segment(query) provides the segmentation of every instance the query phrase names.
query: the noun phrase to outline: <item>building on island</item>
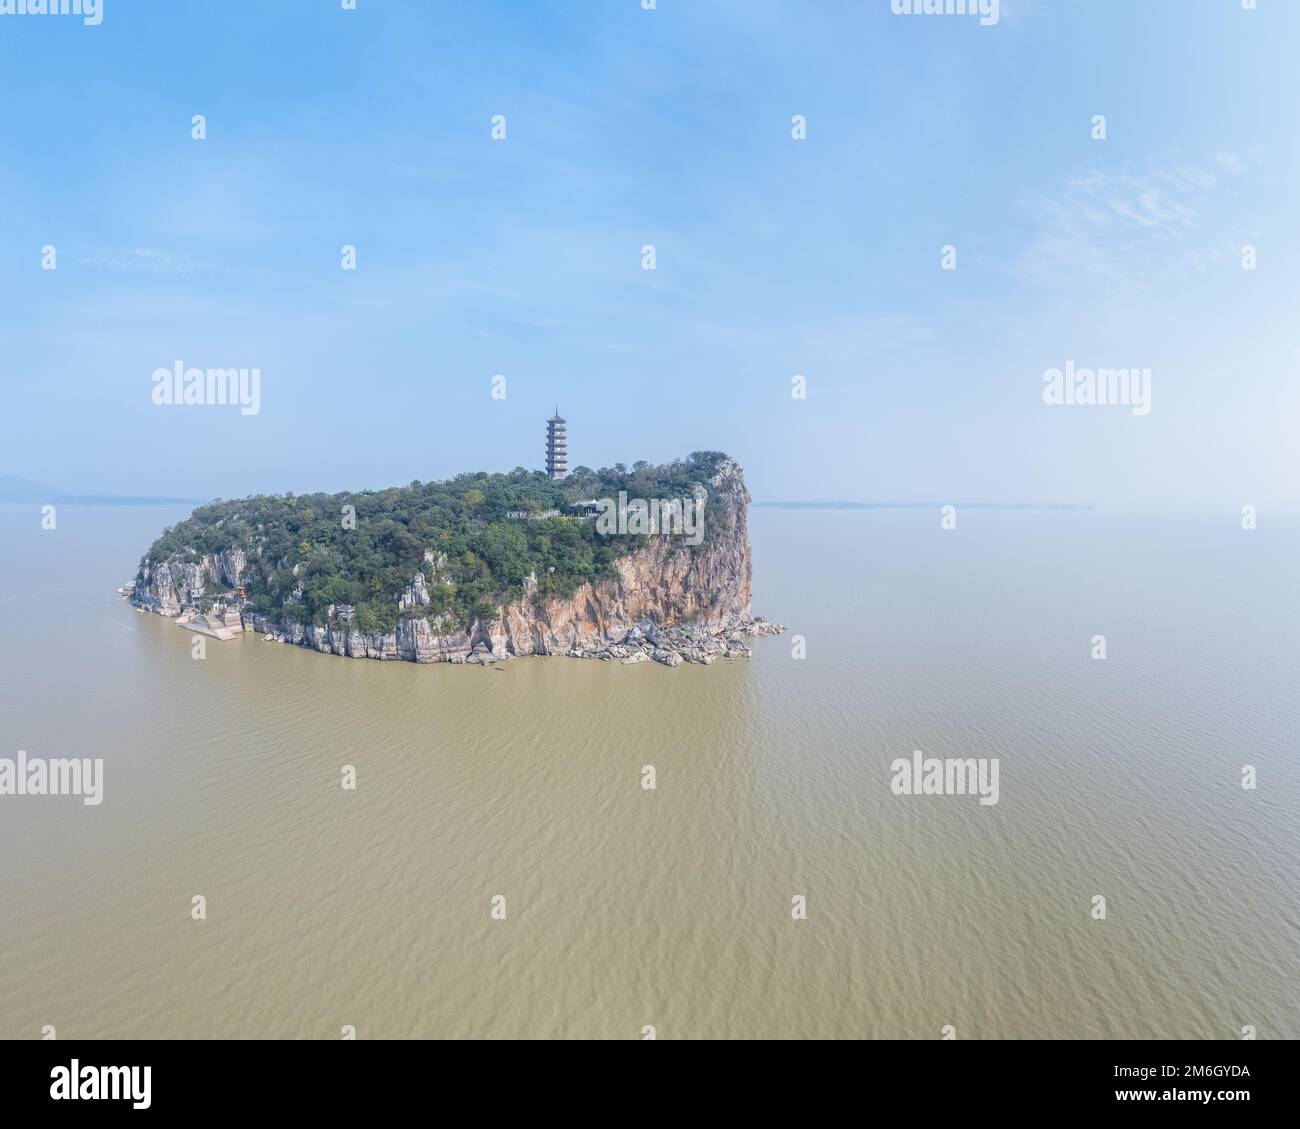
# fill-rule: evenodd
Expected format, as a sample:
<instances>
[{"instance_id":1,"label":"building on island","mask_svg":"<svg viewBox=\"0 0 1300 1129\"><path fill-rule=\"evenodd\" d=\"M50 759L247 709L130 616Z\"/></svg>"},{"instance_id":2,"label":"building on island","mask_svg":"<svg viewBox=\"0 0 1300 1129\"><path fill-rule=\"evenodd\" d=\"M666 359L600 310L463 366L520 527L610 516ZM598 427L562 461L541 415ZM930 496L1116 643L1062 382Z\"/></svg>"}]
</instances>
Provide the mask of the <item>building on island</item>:
<instances>
[{"instance_id":1,"label":"building on island","mask_svg":"<svg viewBox=\"0 0 1300 1129\"><path fill-rule=\"evenodd\" d=\"M546 472L551 480L560 480L566 477L567 467L566 421L558 415L558 404L556 414L547 421L546 464Z\"/></svg>"}]
</instances>

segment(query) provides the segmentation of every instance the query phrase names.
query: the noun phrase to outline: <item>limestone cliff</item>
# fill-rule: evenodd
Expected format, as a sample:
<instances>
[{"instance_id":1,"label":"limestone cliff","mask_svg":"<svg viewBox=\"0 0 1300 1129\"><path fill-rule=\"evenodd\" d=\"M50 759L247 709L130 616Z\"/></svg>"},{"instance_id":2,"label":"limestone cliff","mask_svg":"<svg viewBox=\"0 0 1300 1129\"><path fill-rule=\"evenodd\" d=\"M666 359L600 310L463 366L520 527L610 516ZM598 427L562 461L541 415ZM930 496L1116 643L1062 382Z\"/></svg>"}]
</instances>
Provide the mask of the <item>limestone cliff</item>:
<instances>
[{"instance_id":1,"label":"limestone cliff","mask_svg":"<svg viewBox=\"0 0 1300 1129\"><path fill-rule=\"evenodd\" d=\"M568 596L537 595L535 577L524 578L525 596L499 604L493 616L480 616L454 627L430 611L430 585L444 584L442 559L427 551L426 569L416 574L399 600L395 631L364 633L355 626L352 608L345 604L332 605L324 623L283 623L262 612L241 609L235 595L248 562L244 549L234 547L209 553L196 562L143 560L131 591L137 607L176 617L214 601L208 585L216 588L217 611L239 610L246 628L281 641L343 656L420 662L485 663L526 655L561 655L638 662L650 659L670 665L749 655L744 636L778 633L782 628L750 615L752 564L747 528L748 493L739 464L725 458L708 481L707 534L701 544L688 545L681 535L659 534L645 538L644 546L616 560L616 576L581 585Z\"/></svg>"}]
</instances>

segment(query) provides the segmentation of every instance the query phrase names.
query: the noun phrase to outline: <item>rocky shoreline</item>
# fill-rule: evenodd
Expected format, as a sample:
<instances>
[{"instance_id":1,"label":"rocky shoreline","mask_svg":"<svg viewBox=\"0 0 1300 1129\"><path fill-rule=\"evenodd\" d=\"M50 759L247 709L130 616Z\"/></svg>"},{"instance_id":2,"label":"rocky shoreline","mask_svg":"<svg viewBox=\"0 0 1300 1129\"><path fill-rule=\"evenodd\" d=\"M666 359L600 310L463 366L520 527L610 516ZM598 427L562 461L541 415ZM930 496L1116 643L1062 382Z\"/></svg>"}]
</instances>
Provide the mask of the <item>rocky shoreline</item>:
<instances>
[{"instance_id":1,"label":"rocky shoreline","mask_svg":"<svg viewBox=\"0 0 1300 1129\"><path fill-rule=\"evenodd\" d=\"M399 621L396 632L369 635L340 626L273 625L261 614L243 621L245 628L270 640L345 657L423 663L490 664L528 655L616 661L629 665L651 660L672 667L684 662L709 665L719 658L747 657L752 653L744 638L783 633L784 627L759 618L742 621L721 632L684 627L661 627L651 621L633 625L619 637L580 636L568 646L517 651L508 643L491 644L491 634L475 624L477 640L471 644L471 632L441 637L430 630L425 620Z\"/></svg>"}]
</instances>

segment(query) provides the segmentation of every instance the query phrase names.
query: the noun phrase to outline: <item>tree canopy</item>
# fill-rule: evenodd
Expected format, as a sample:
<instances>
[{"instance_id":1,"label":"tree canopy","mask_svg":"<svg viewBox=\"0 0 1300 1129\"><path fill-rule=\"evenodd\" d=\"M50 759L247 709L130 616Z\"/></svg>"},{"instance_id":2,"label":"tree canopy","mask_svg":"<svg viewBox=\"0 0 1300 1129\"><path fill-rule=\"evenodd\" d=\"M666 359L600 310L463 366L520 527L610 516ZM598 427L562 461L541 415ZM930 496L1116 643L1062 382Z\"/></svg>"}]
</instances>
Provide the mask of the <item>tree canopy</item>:
<instances>
[{"instance_id":1,"label":"tree canopy","mask_svg":"<svg viewBox=\"0 0 1300 1129\"><path fill-rule=\"evenodd\" d=\"M615 575L615 560L645 543L643 536L598 534L592 521L564 515L576 501L615 496L624 489L631 498L689 498L692 485L706 485L725 456L719 452L695 452L690 458L657 467L641 462L596 470L579 466L564 480L552 481L542 472L518 468L507 474L468 473L449 480L352 493L261 496L209 503L164 533L148 551L147 560L197 562L210 553L241 548L249 562L241 578L250 608L279 620L324 623L331 605L352 605L360 630L393 629L401 596L419 571L425 576L431 603L405 614L443 616L443 622L462 625L525 593L524 577L536 576L539 595L570 595L579 585ZM538 514L559 509L561 516L538 520L511 520L513 510Z\"/></svg>"}]
</instances>

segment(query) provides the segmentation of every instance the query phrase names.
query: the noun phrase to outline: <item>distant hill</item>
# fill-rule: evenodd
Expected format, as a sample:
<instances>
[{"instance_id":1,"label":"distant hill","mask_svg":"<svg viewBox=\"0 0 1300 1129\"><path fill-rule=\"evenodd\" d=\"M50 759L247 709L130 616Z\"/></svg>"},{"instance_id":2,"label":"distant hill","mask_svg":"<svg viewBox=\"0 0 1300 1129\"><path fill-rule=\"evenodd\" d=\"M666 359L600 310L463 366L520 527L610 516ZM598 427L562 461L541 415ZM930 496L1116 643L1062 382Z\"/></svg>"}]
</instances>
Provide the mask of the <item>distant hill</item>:
<instances>
[{"instance_id":1,"label":"distant hill","mask_svg":"<svg viewBox=\"0 0 1300 1129\"><path fill-rule=\"evenodd\" d=\"M127 505L149 505L194 504L201 499L152 496L100 495L67 493L57 488L16 475L0 475L0 503L59 503L67 505L114 506Z\"/></svg>"},{"instance_id":2,"label":"distant hill","mask_svg":"<svg viewBox=\"0 0 1300 1129\"><path fill-rule=\"evenodd\" d=\"M0 475L0 501L12 501L27 502L50 501L60 496L62 491L17 475Z\"/></svg>"}]
</instances>

